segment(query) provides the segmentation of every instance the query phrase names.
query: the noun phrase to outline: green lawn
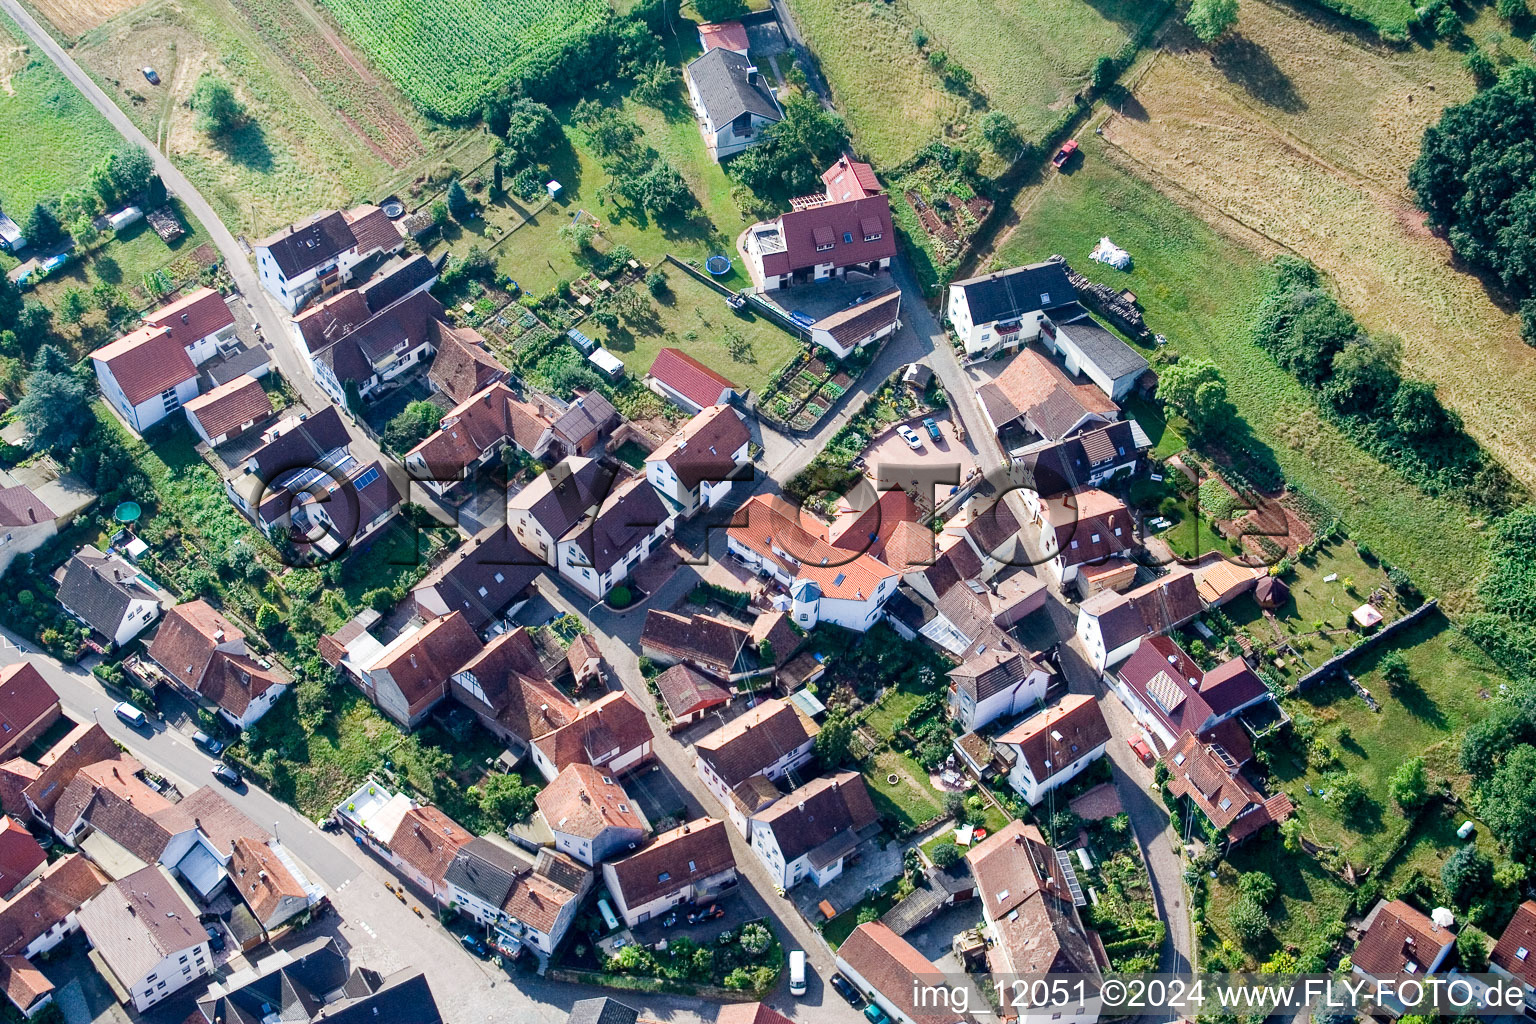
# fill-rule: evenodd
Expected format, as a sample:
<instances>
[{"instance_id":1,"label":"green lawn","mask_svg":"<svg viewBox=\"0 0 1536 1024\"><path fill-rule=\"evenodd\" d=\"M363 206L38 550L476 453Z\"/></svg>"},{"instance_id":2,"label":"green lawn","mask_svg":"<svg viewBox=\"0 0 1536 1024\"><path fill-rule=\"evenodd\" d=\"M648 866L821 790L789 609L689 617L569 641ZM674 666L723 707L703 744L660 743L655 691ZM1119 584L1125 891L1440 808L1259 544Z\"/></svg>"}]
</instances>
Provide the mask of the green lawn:
<instances>
[{"instance_id":1,"label":"green lawn","mask_svg":"<svg viewBox=\"0 0 1536 1024\"><path fill-rule=\"evenodd\" d=\"M878 702L871 707L864 717L864 724L878 737L884 738L892 735L898 727L904 725L908 716L921 702L926 694L896 687L886 690Z\"/></svg>"},{"instance_id":2,"label":"green lawn","mask_svg":"<svg viewBox=\"0 0 1536 1024\"><path fill-rule=\"evenodd\" d=\"M863 773L875 808L899 830L911 831L943 814L942 796L928 783L927 773L915 760L894 750L885 750L875 754L864 764ZM894 786L887 781L892 773L899 778Z\"/></svg>"},{"instance_id":3,"label":"green lawn","mask_svg":"<svg viewBox=\"0 0 1536 1024\"><path fill-rule=\"evenodd\" d=\"M1340 924L1348 912L1351 894L1342 880L1326 871L1312 857L1297 857L1283 850L1278 836L1257 838L1233 850L1217 869L1217 879L1207 881L1210 891L1206 909L1206 929L1201 939L1202 950L1213 951L1226 941L1238 950L1242 949L1229 924L1238 897L1237 879L1240 872L1259 871L1274 879L1279 890L1275 902L1268 908L1272 923L1271 936L1246 952L1249 966L1256 966L1279 948L1302 948L1329 929ZM1289 870L1274 870L1279 863L1289 865Z\"/></svg>"},{"instance_id":4,"label":"green lawn","mask_svg":"<svg viewBox=\"0 0 1536 1024\"><path fill-rule=\"evenodd\" d=\"M20 225L37 201L57 198L64 192L85 183L91 168L121 143L121 137L44 55L29 46L19 27L6 16L0 15L0 126L0 150L5 153L5 172L0 178L0 206Z\"/></svg>"},{"instance_id":5,"label":"green lawn","mask_svg":"<svg viewBox=\"0 0 1536 1024\"><path fill-rule=\"evenodd\" d=\"M1176 556L1187 559L1194 559L1212 551L1217 551L1235 558L1243 555L1242 547L1225 538L1213 528L1208 521L1187 513L1182 520L1156 536L1167 543Z\"/></svg>"},{"instance_id":6,"label":"green lawn","mask_svg":"<svg viewBox=\"0 0 1536 1024\"><path fill-rule=\"evenodd\" d=\"M1230 396L1254 436L1251 446L1269 449L1288 478L1307 487L1342 516L1354 536L1365 539L1379 555L1409 568L1430 592L1453 597L1467 595L1484 561L1484 543L1463 505L1451 499L1427 496L1357 447L1318 414L1314 399L1253 343L1249 318L1271 281L1271 271L1255 253L1222 237L1178 205L1108 161L1103 145L1090 133L1083 134L1084 163L1071 174L1056 176L1033 200L1001 254L1004 266L1035 262L1052 253L1064 253L1075 269L1090 278L1134 291L1144 305L1148 326L1168 336L1171 347L1185 356L1214 359L1225 371ZM1088 260L1087 253L1106 231L1133 255L1135 268L1124 274Z\"/></svg>"},{"instance_id":7,"label":"green lawn","mask_svg":"<svg viewBox=\"0 0 1536 1024\"><path fill-rule=\"evenodd\" d=\"M982 825L989 835L997 832L1006 827L1010 820L1008 814L990 802L987 802ZM920 848L931 860L934 849L945 843L954 843L955 838L953 829L945 829L922 844ZM962 847L961 852L966 852Z\"/></svg>"},{"instance_id":8,"label":"green lawn","mask_svg":"<svg viewBox=\"0 0 1536 1024\"><path fill-rule=\"evenodd\" d=\"M858 903L848 908L829 921L824 923L821 930L826 941L834 950L842 944L859 924L859 916L866 910L872 908L882 916L895 904L894 893L895 886L892 882L872 896L867 896Z\"/></svg>"},{"instance_id":9,"label":"green lawn","mask_svg":"<svg viewBox=\"0 0 1536 1024\"><path fill-rule=\"evenodd\" d=\"M1365 810L1353 819L1343 820L1336 805L1315 795L1330 788L1324 773L1310 768L1290 750L1276 751L1270 762L1275 783L1289 793L1298 806L1306 834L1316 842L1339 849L1354 865L1379 867L1402 840L1410 824L1388 796L1388 782L1399 764L1413 756L1425 756L1431 775L1462 786L1456 761L1459 739L1466 726L1485 714L1487 704L1502 682L1495 668L1440 615L1434 614L1393 637L1390 644L1360 657L1349 668L1381 704L1381 712L1373 712L1343 683L1332 683L1285 702L1292 716L1305 715L1317 724L1318 737L1333 748L1343 769L1362 781L1370 801ZM1395 694L1380 674L1379 665L1387 650L1397 650L1410 665L1411 685ZM1338 740L1339 728L1348 728L1348 740Z\"/></svg>"},{"instance_id":10,"label":"green lawn","mask_svg":"<svg viewBox=\"0 0 1536 1024\"><path fill-rule=\"evenodd\" d=\"M1152 457L1163 460L1182 451L1188 446L1185 438L1176 426L1170 423L1163 410L1155 403L1139 395L1131 395L1121 403L1127 417L1138 422L1153 444Z\"/></svg>"}]
</instances>

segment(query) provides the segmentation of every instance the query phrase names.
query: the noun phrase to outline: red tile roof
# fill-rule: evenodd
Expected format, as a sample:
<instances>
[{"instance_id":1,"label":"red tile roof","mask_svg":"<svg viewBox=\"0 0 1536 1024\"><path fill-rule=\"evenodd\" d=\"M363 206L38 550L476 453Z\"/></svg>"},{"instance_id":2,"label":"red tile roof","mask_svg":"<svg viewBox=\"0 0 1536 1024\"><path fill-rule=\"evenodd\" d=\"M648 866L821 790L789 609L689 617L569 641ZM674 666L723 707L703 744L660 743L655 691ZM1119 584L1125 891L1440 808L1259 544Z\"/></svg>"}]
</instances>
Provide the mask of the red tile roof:
<instances>
[{"instance_id":1,"label":"red tile roof","mask_svg":"<svg viewBox=\"0 0 1536 1024\"><path fill-rule=\"evenodd\" d=\"M685 487L694 488L702 481L719 481L728 478L735 466L733 456L750 442L750 433L738 413L730 405L715 405L706 408L696 415L647 457L647 462L665 461Z\"/></svg>"},{"instance_id":2,"label":"red tile roof","mask_svg":"<svg viewBox=\"0 0 1536 1024\"><path fill-rule=\"evenodd\" d=\"M828 201L833 203L872 196L883 191L871 165L866 163L854 160L845 154L822 174L821 178L826 186Z\"/></svg>"},{"instance_id":3,"label":"red tile roof","mask_svg":"<svg viewBox=\"0 0 1536 1024\"><path fill-rule=\"evenodd\" d=\"M889 259L896 254L896 245L888 196L879 195L813 206L782 214L777 223L784 245L783 251L762 254L763 271L767 276L775 276L828 263L838 267ZM832 248L818 251L818 247L831 244Z\"/></svg>"},{"instance_id":4,"label":"red tile roof","mask_svg":"<svg viewBox=\"0 0 1536 1024\"><path fill-rule=\"evenodd\" d=\"M677 348L668 347L660 349L647 374L703 409L720 403L723 393L738 389L735 384Z\"/></svg>"},{"instance_id":5,"label":"red tile roof","mask_svg":"<svg viewBox=\"0 0 1536 1024\"><path fill-rule=\"evenodd\" d=\"M938 967L924 957L918 950L883 923L871 922L857 927L837 950L836 958L855 972L908 1020L918 1024L953 1024L957 1021L975 1021L971 1014L942 1008L918 1007L913 998L919 984L943 984L944 975Z\"/></svg>"},{"instance_id":6,"label":"red tile roof","mask_svg":"<svg viewBox=\"0 0 1536 1024\"><path fill-rule=\"evenodd\" d=\"M695 747L698 758L706 762L729 789L750 777L761 773L790 751L805 744L817 735L819 727L793 702L780 698L771 698L715 731L699 739Z\"/></svg>"},{"instance_id":7,"label":"red tile roof","mask_svg":"<svg viewBox=\"0 0 1536 1024\"><path fill-rule=\"evenodd\" d=\"M365 669L371 675L386 671L413 712L422 704L441 696L451 676L482 649L480 640L462 613L456 611L427 624L407 638L405 642L387 649L379 660Z\"/></svg>"},{"instance_id":8,"label":"red tile roof","mask_svg":"<svg viewBox=\"0 0 1536 1024\"><path fill-rule=\"evenodd\" d=\"M1097 701L1093 696L1085 694L1068 694L1058 703L1033 716L998 737L996 742L1017 744L1035 779L1042 781L1067 768L1094 749L1109 742L1111 735Z\"/></svg>"},{"instance_id":9,"label":"red tile roof","mask_svg":"<svg viewBox=\"0 0 1536 1024\"><path fill-rule=\"evenodd\" d=\"M176 302L145 316L146 324L169 329L176 340L184 346L189 346L236 323L223 295L214 289L205 287L188 294Z\"/></svg>"},{"instance_id":10,"label":"red tile roof","mask_svg":"<svg viewBox=\"0 0 1536 1024\"><path fill-rule=\"evenodd\" d=\"M552 830L593 840L609 829L646 831L647 822L623 789L600 769L581 763L574 763L562 768L555 780L536 795L536 804Z\"/></svg>"},{"instance_id":11,"label":"red tile roof","mask_svg":"<svg viewBox=\"0 0 1536 1024\"><path fill-rule=\"evenodd\" d=\"M274 412L270 399L259 381L247 374L243 374L187 402L184 407L189 415L195 417L209 438L216 438L249 423L259 422Z\"/></svg>"},{"instance_id":12,"label":"red tile roof","mask_svg":"<svg viewBox=\"0 0 1536 1024\"><path fill-rule=\"evenodd\" d=\"M392 250L403 246L404 237L378 206L362 204L342 214L349 224L356 241L356 251L361 258L376 250Z\"/></svg>"},{"instance_id":13,"label":"red tile roof","mask_svg":"<svg viewBox=\"0 0 1536 1024\"><path fill-rule=\"evenodd\" d=\"M404 815L389 842L390 851L437 886L443 885L445 872L459 850L475 838L472 834L435 807L415 807Z\"/></svg>"},{"instance_id":14,"label":"red tile roof","mask_svg":"<svg viewBox=\"0 0 1536 1024\"><path fill-rule=\"evenodd\" d=\"M20 662L0 669L0 747L4 747L6 741L17 736L44 716L59 718L59 696L31 662Z\"/></svg>"},{"instance_id":15,"label":"red tile roof","mask_svg":"<svg viewBox=\"0 0 1536 1024\"><path fill-rule=\"evenodd\" d=\"M285 899L303 900L307 898L306 890L281 859L265 843L246 837L239 837L234 842L228 869L230 880L257 920L265 925L280 908Z\"/></svg>"},{"instance_id":16,"label":"red tile roof","mask_svg":"<svg viewBox=\"0 0 1536 1024\"><path fill-rule=\"evenodd\" d=\"M655 681L663 701L674 720L681 720L694 713L727 703L731 697L731 693L708 676L685 664L678 664L670 667L656 677Z\"/></svg>"},{"instance_id":17,"label":"red tile roof","mask_svg":"<svg viewBox=\"0 0 1536 1024\"><path fill-rule=\"evenodd\" d=\"M0 820L0 899L8 898L21 882L46 861L46 854L28 830L15 819L4 815Z\"/></svg>"},{"instance_id":18,"label":"red tile roof","mask_svg":"<svg viewBox=\"0 0 1536 1024\"><path fill-rule=\"evenodd\" d=\"M243 653L244 632L204 600L199 599L179 605L167 611L148 652L150 657L188 689L198 690L218 646L237 647Z\"/></svg>"},{"instance_id":19,"label":"red tile roof","mask_svg":"<svg viewBox=\"0 0 1536 1024\"><path fill-rule=\"evenodd\" d=\"M1521 903L1498 940L1490 956L1491 963L1523 981L1527 985L1536 986L1536 903L1528 900Z\"/></svg>"},{"instance_id":20,"label":"red tile roof","mask_svg":"<svg viewBox=\"0 0 1536 1024\"><path fill-rule=\"evenodd\" d=\"M1430 918L1401 900L1380 901L1367 917L1366 926L1352 955L1353 966L1376 979L1408 973L1410 963L1415 968L1413 973L1422 975L1428 971L1444 946L1455 941L1456 935L1452 930L1434 925Z\"/></svg>"},{"instance_id":21,"label":"red tile roof","mask_svg":"<svg viewBox=\"0 0 1536 1024\"><path fill-rule=\"evenodd\" d=\"M485 346L485 339L472 328L445 326L439 330L439 347L429 372L429 380L454 402L463 402L505 376L507 369Z\"/></svg>"},{"instance_id":22,"label":"red tile roof","mask_svg":"<svg viewBox=\"0 0 1536 1024\"><path fill-rule=\"evenodd\" d=\"M28 944L81 907L88 900L105 888L108 880L80 854L72 853L47 868L43 875L11 899L0 905L0 955L9 956L19 954Z\"/></svg>"},{"instance_id":23,"label":"red tile roof","mask_svg":"<svg viewBox=\"0 0 1536 1024\"><path fill-rule=\"evenodd\" d=\"M131 405L136 406L197 376L197 371L183 345L173 337L169 329L145 326L91 353L93 360L106 366Z\"/></svg>"},{"instance_id":24,"label":"red tile roof","mask_svg":"<svg viewBox=\"0 0 1536 1024\"><path fill-rule=\"evenodd\" d=\"M607 871L611 872L626 906L633 909L667 893L674 892L686 885L698 883L736 867L726 822L705 817L658 835L647 845L628 857L608 863Z\"/></svg>"},{"instance_id":25,"label":"red tile roof","mask_svg":"<svg viewBox=\"0 0 1536 1024\"><path fill-rule=\"evenodd\" d=\"M732 21L699 25L698 31L702 49L706 52L710 49L718 47L745 53L749 48L749 40L746 28L741 21Z\"/></svg>"},{"instance_id":26,"label":"red tile roof","mask_svg":"<svg viewBox=\"0 0 1536 1024\"><path fill-rule=\"evenodd\" d=\"M591 763L595 759L605 761L613 755L631 752L649 743L653 737L650 725L643 711L625 691L613 692L581 709L576 720L533 741L558 771L573 763Z\"/></svg>"}]
</instances>

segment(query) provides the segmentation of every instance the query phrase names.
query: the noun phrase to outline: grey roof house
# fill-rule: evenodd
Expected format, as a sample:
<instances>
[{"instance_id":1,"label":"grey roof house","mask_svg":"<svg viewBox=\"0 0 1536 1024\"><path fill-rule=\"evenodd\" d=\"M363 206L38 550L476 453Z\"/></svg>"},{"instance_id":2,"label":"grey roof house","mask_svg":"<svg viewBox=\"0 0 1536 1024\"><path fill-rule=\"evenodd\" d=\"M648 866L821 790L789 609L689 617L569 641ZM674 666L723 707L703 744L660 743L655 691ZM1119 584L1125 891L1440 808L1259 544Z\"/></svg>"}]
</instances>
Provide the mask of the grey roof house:
<instances>
[{"instance_id":1,"label":"grey roof house","mask_svg":"<svg viewBox=\"0 0 1536 1024\"><path fill-rule=\"evenodd\" d=\"M719 161L743 151L758 141L767 126L782 120L783 112L764 75L742 53L715 47L685 67L684 76L706 145L713 159Z\"/></svg>"},{"instance_id":2,"label":"grey roof house","mask_svg":"<svg viewBox=\"0 0 1536 1024\"><path fill-rule=\"evenodd\" d=\"M161 614L165 593L135 566L113 553L104 553L91 546L84 546L58 571L58 601L69 614L91 629L98 643L121 645L133 639Z\"/></svg>"}]
</instances>

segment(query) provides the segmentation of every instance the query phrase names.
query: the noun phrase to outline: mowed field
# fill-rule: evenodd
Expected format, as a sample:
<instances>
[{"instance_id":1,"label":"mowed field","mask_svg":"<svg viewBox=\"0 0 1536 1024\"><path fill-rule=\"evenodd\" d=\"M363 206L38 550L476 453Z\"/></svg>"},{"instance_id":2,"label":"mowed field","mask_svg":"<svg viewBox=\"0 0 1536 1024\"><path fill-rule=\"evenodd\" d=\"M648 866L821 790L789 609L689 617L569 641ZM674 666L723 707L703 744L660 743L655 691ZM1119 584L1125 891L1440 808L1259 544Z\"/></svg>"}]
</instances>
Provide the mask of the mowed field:
<instances>
[{"instance_id":1,"label":"mowed field","mask_svg":"<svg viewBox=\"0 0 1536 1024\"><path fill-rule=\"evenodd\" d=\"M66 35L76 35L99 25L115 15L135 6L143 0L33 0L30 6Z\"/></svg>"},{"instance_id":2,"label":"mowed field","mask_svg":"<svg viewBox=\"0 0 1536 1024\"><path fill-rule=\"evenodd\" d=\"M1087 81L1097 57L1118 52L1146 19L1164 13L1163 4L1122 0L791 0L789 4L849 123L861 152L885 168L904 163L930 142L965 137L989 107L1012 116L1025 138L1039 138ZM974 75L975 89L984 99L981 109L947 89L915 41L924 35L929 51L942 51ZM967 143L986 149L977 138Z\"/></svg>"},{"instance_id":3,"label":"mowed field","mask_svg":"<svg viewBox=\"0 0 1536 1024\"><path fill-rule=\"evenodd\" d=\"M0 152L4 153L4 170L0 174L0 206L20 223L38 200L52 198L85 181L91 167L120 143L120 137L46 58L29 46L16 23L0 14Z\"/></svg>"},{"instance_id":4,"label":"mowed field","mask_svg":"<svg viewBox=\"0 0 1536 1024\"><path fill-rule=\"evenodd\" d=\"M1024 138L1037 138L1050 128L1075 94L1088 86L1093 64L1100 55L1115 55L1139 30L1145 19L1163 14L1163 4L1150 0L973 0L906 0L905 8L931 39L930 47L942 49L972 72L991 109L1003 110L1017 122Z\"/></svg>"},{"instance_id":5,"label":"mowed field","mask_svg":"<svg viewBox=\"0 0 1536 1024\"><path fill-rule=\"evenodd\" d=\"M170 154L232 229L254 237L319 208L378 198L395 182L408 179L462 140L462 134L430 126L388 82L373 74L308 0L150 0L79 36L71 53L148 135ZM204 71L229 81L249 114L248 123L228 138L213 140L198 131L186 100ZM157 69L162 85L150 87L140 72L145 65Z\"/></svg>"},{"instance_id":6,"label":"mowed field","mask_svg":"<svg viewBox=\"0 0 1536 1024\"><path fill-rule=\"evenodd\" d=\"M348 35L424 110L451 121L476 115L487 96L528 64L582 36L605 17L610 7L604 0L324 0Z\"/></svg>"},{"instance_id":7,"label":"mowed field","mask_svg":"<svg viewBox=\"0 0 1536 1024\"><path fill-rule=\"evenodd\" d=\"M1134 87L1135 103L1105 123L1104 137L1158 186L1208 220L1230 219L1325 269L1344 300L1367 328L1402 336L1407 370L1434 382L1443 400L1463 416L1470 431L1528 485L1536 485L1536 450L1528 441L1536 427L1536 358L1520 340L1518 316L1495 305L1479 279L1454 267L1449 247L1427 231L1406 190L1406 176L1425 128L1445 107L1469 97L1473 88L1460 68L1461 54L1448 49L1373 50L1258 0L1246 0L1238 24L1239 36L1211 55L1198 51L1160 53Z\"/></svg>"}]
</instances>

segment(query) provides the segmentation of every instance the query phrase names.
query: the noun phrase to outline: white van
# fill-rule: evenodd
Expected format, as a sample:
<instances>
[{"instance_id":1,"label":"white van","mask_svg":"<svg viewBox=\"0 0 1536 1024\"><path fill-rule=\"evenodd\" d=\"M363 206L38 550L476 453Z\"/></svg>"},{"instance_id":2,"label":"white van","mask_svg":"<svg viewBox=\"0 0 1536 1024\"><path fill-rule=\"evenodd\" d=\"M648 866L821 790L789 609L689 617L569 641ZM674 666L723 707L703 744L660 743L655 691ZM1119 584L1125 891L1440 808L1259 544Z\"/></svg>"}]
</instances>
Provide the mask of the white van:
<instances>
[{"instance_id":1,"label":"white van","mask_svg":"<svg viewBox=\"0 0 1536 1024\"><path fill-rule=\"evenodd\" d=\"M790 991L793 996L802 996L807 992L806 973L806 958L804 950L792 950L789 955L790 979Z\"/></svg>"}]
</instances>

